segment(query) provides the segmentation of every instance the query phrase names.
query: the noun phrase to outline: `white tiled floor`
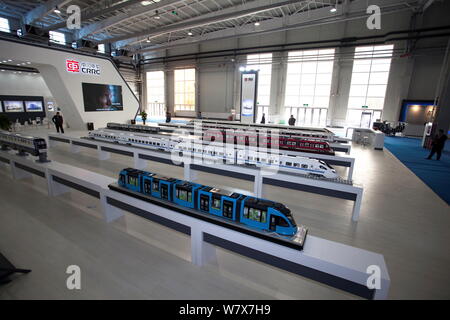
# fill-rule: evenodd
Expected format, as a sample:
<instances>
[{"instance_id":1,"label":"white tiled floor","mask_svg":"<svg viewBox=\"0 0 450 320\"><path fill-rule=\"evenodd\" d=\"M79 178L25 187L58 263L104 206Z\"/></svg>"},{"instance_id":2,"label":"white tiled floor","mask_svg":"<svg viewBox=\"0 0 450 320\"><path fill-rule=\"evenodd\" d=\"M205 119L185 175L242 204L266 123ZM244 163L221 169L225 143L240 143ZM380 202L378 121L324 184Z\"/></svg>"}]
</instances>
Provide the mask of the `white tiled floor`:
<instances>
[{"instance_id":1,"label":"white tiled floor","mask_svg":"<svg viewBox=\"0 0 450 320\"><path fill-rule=\"evenodd\" d=\"M70 298L203 299L355 299L348 294L223 250L218 250L218 264L199 268L189 264L190 245L187 237L130 214L108 226L100 218L97 200L77 192L55 198L46 197L44 181L39 178L18 182L12 180L6 166L0 170L0 197L2 205L0 216L0 251L19 266L34 269L29 275L18 277L14 282L0 288L0 299L37 298ZM377 151L354 146L351 154L356 158L354 179L365 187L359 223L351 223L352 202L269 186L264 197L278 200L290 207L297 222L308 226L311 234L384 254L391 279L390 299L450 298L449 206L387 151ZM78 155L70 154L68 146L61 145L50 150L50 158L56 161L67 163L114 177L121 168L133 165L131 158L114 155L107 161L98 161L94 150L85 149ZM199 172L199 183L251 191L252 183ZM67 291L65 268L72 263L82 268L82 291ZM148 170L180 178L184 176L181 168L149 162ZM34 130L37 135L46 133Z\"/></svg>"}]
</instances>

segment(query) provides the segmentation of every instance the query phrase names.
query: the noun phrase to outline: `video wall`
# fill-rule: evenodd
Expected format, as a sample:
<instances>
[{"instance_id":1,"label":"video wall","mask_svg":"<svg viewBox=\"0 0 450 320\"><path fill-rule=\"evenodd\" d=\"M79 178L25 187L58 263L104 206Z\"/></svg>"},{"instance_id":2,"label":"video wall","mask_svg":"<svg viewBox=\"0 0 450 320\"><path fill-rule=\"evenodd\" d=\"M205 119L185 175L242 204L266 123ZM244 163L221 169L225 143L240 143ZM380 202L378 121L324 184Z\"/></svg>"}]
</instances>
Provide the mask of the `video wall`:
<instances>
[{"instance_id":1,"label":"video wall","mask_svg":"<svg viewBox=\"0 0 450 320\"><path fill-rule=\"evenodd\" d=\"M105 111L122 111L123 109L122 87L118 85L95 84L93 83L82 83L83 96L84 102L84 108L86 112Z\"/></svg>"},{"instance_id":2,"label":"video wall","mask_svg":"<svg viewBox=\"0 0 450 320\"><path fill-rule=\"evenodd\" d=\"M37 120L38 117L42 119L46 116L43 97L35 96L0 96L0 100L1 104L0 108L0 112L6 115L12 122L16 122L18 119L21 124L23 124L27 121Z\"/></svg>"}]
</instances>

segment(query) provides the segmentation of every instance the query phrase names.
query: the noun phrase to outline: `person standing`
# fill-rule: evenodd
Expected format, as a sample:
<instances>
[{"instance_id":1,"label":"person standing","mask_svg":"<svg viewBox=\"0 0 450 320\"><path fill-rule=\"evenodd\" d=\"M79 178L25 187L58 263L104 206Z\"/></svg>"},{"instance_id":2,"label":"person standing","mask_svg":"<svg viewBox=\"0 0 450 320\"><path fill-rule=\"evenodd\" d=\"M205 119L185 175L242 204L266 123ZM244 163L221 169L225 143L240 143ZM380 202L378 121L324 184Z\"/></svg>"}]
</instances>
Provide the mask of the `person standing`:
<instances>
[{"instance_id":1,"label":"person standing","mask_svg":"<svg viewBox=\"0 0 450 320\"><path fill-rule=\"evenodd\" d=\"M295 126L296 119L292 116L294 115L291 115L288 121L288 124L291 126Z\"/></svg>"},{"instance_id":2,"label":"person standing","mask_svg":"<svg viewBox=\"0 0 450 320\"><path fill-rule=\"evenodd\" d=\"M57 131L59 134L61 129L61 133L65 134L64 133L63 124L63 118L59 111L58 113L57 111L56 115L53 116L52 121L55 125Z\"/></svg>"},{"instance_id":3,"label":"person standing","mask_svg":"<svg viewBox=\"0 0 450 320\"><path fill-rule=\"evenodd\" d=\"M442 152L443 148L444 150L445 143L447 139L447 135L444 134L444 130L443 129L439 129L438 133L434 138L432 142L432 149L429 155L426 159L431 159L436 152L437 156L437 160L440 160Z\"/></svg>"},{"instance_id":4,"label":"person standing","mask_svg":"<svg viewBox=\"0 0 450 320\"><path fill-rule=\"evenodd\" d=\"M171 116L170 112L166 112L166 123L170 123L171 119Z\"/></svg>"},{"instance_id":5,"label":"person standing","mask_svg":"<svg viewBox=\"0 0 450 320\"><path fill-rule=\"evenodd\" d=\"M265 120L266 122L265 117L265 113L263 113L262 118L260 123L263 124L265 124Z\"/></svg>"}]
</instances>

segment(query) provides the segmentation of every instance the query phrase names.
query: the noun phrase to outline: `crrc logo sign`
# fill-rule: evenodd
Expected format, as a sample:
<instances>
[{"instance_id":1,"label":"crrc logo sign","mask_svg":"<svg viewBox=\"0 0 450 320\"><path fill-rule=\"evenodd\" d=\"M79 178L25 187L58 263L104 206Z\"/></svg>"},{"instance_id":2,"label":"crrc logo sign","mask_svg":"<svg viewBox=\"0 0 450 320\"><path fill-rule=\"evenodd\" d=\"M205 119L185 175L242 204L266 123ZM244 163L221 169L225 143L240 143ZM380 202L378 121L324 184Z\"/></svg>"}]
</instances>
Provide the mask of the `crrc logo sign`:
<instances>
[{"instance_id":1,"label":"crrc logo sign","mask_svg":"<svg viewBox=\"0 0 450 320\"><path fill-rule=\"evenodd\" d=\"M100 75L100 66L97 64L85 62L79 62L75 60L67 59L66 62L66 68L67 72L72 73L78 73L92 75Z\"/></svg>"}]
</instances>

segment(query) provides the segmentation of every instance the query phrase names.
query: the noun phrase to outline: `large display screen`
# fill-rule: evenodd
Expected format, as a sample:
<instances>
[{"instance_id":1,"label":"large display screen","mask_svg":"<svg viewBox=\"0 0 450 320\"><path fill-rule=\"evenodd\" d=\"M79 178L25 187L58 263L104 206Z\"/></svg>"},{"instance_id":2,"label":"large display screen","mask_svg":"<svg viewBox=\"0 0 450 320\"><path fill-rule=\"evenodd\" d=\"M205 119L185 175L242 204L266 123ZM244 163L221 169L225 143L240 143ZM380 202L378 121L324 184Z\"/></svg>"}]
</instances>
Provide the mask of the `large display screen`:
<instances>
[{"instance_id":1,"label":"large display screen","mask_svg":"<svg viewBox=\"0 0 450 320\"><path fill-rule=\"evenodd\" d=\"M86 112L103 111L123 111L122 92L122 87L117 85L110 85L87 83L82 83L83 94L84 102L84 108Z\"/></svg>"},{"instance_id":2,"label":"large display screen","mask_svg":"<svg viewBox=\"0 0 450 320\"><path fill-rule=\"evenodd\" d=\"M43 106L42 101L25 101L25 105L27 113L28 112L43 112Z\"/></svg>"},{"instance_id":3,"label":"large display screen","mask_svg":"<svg viewBox=\"0 0 450 320\"><path fill-rule=\"evenodd\" d=\"M24 112L24 110L23 101L3 101L4 109L5 112Z\"/></svg>"}]
</instances>

